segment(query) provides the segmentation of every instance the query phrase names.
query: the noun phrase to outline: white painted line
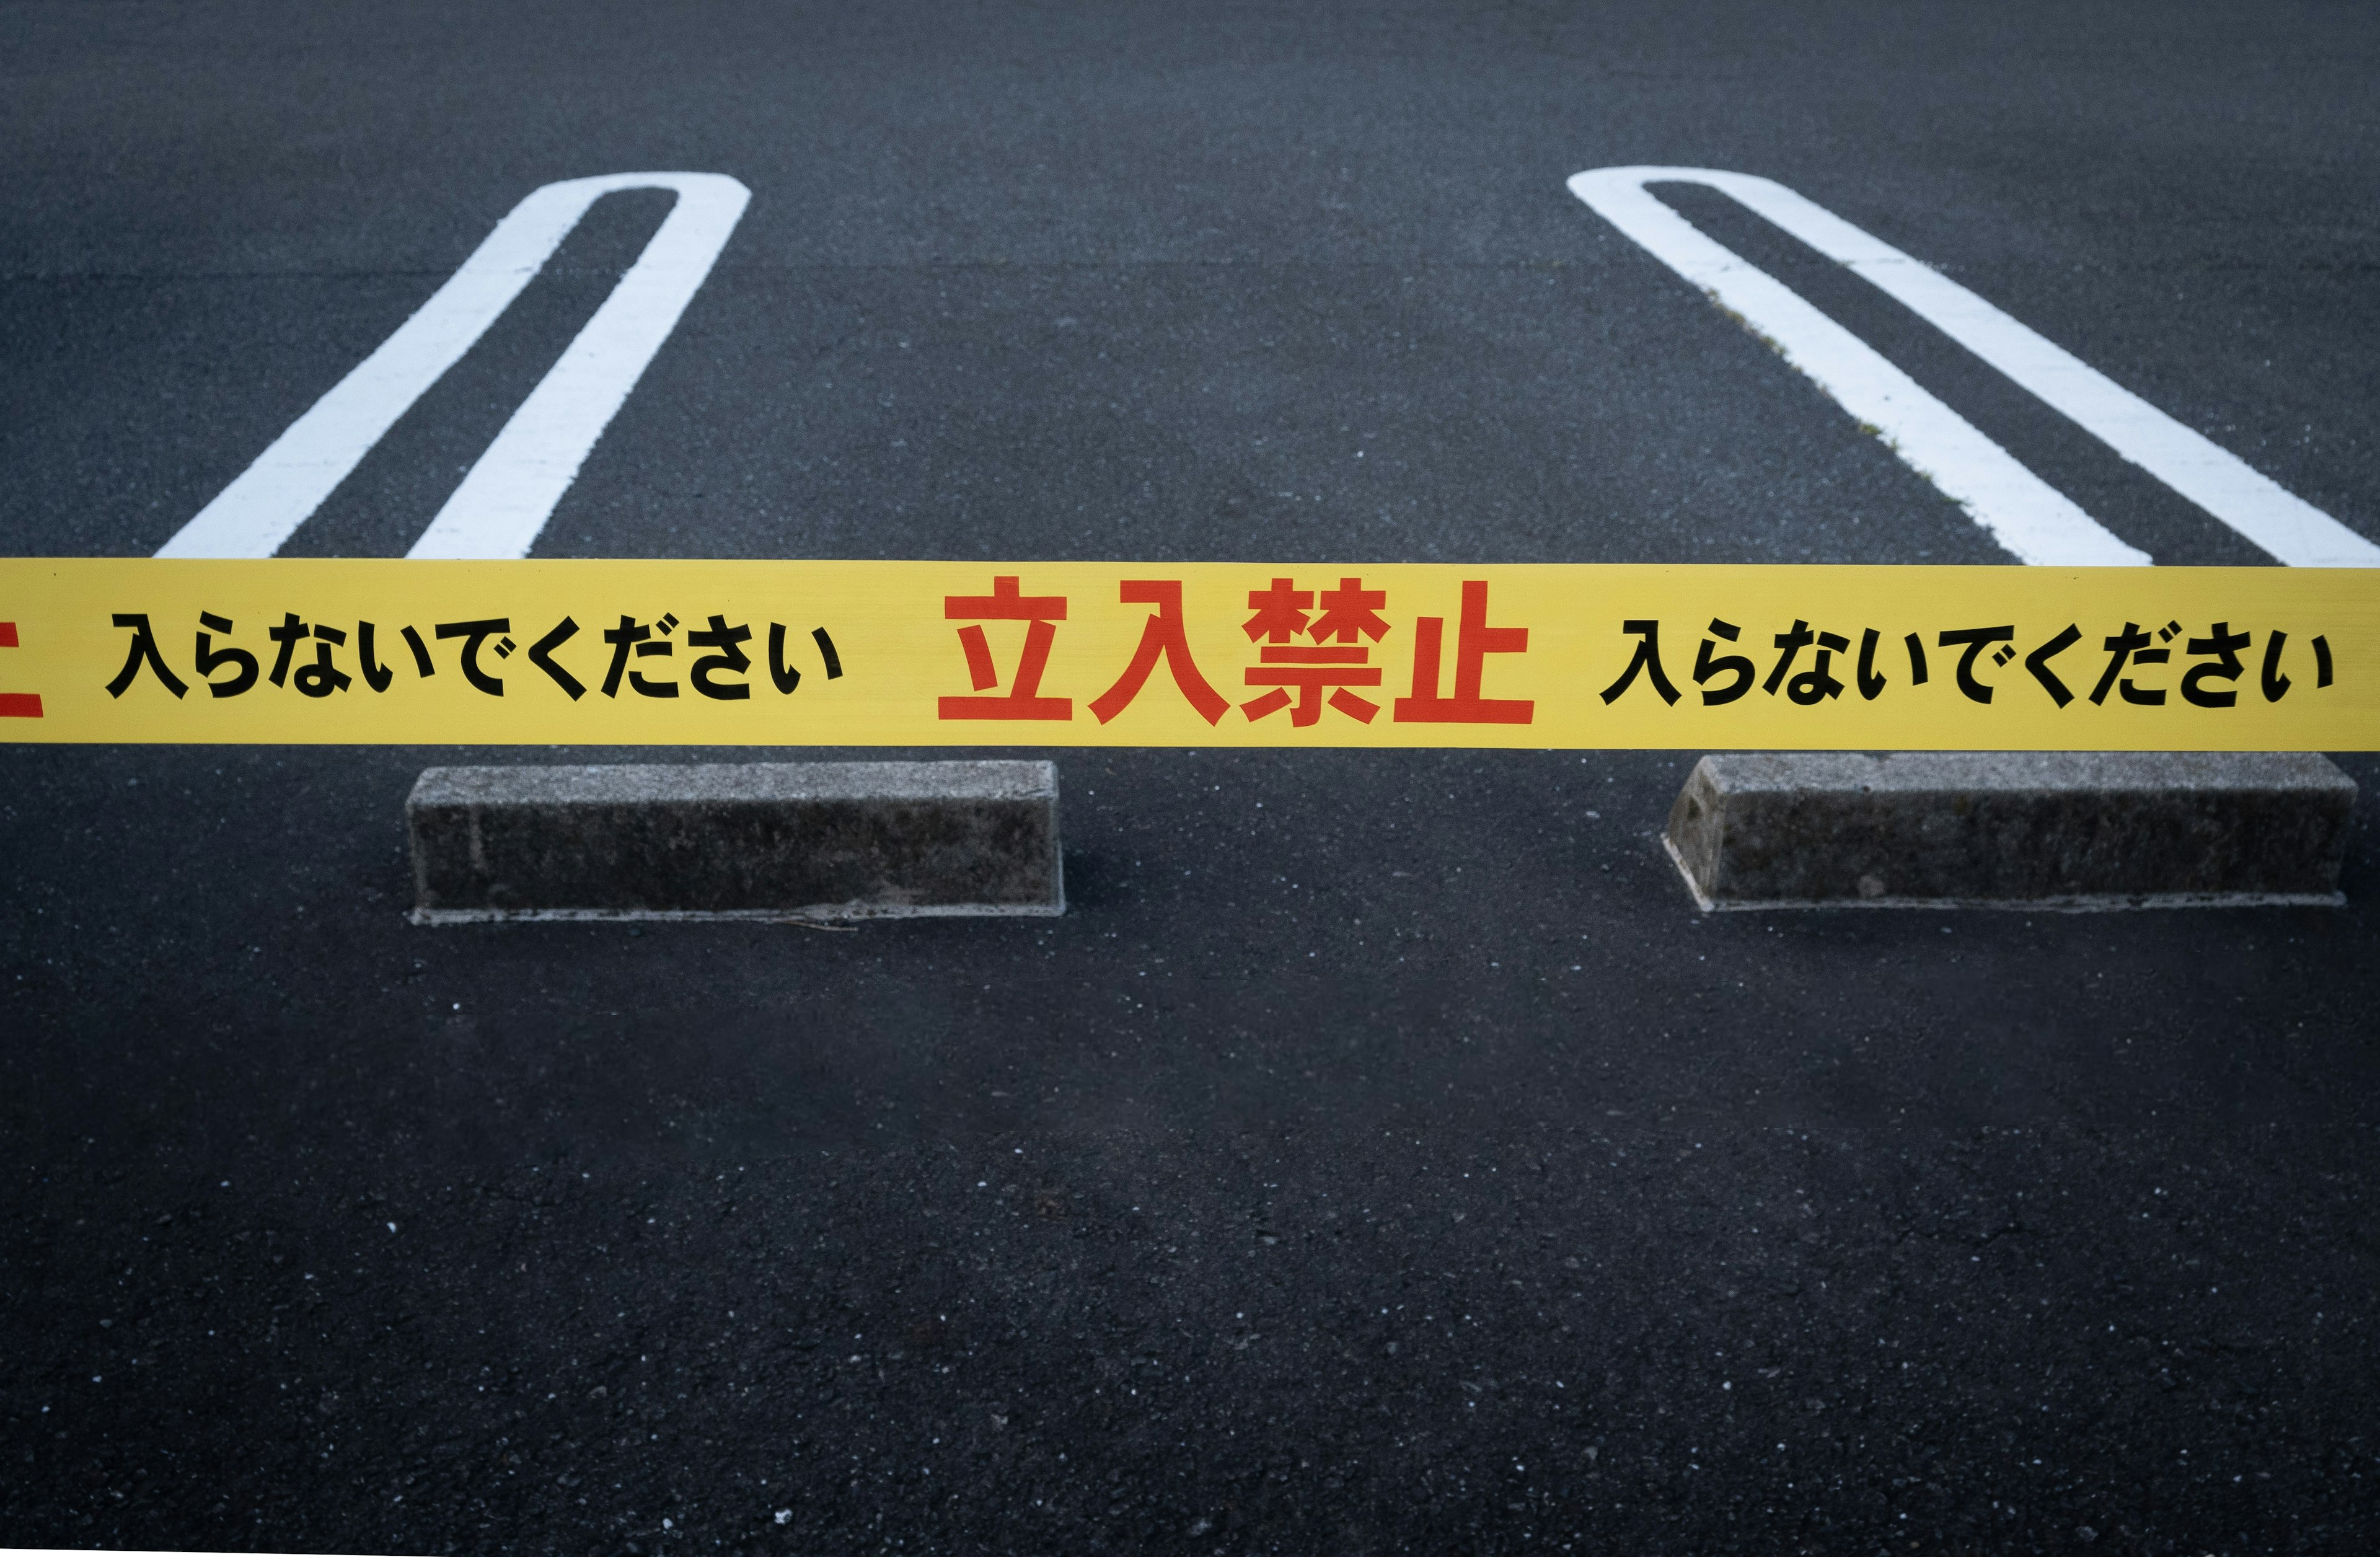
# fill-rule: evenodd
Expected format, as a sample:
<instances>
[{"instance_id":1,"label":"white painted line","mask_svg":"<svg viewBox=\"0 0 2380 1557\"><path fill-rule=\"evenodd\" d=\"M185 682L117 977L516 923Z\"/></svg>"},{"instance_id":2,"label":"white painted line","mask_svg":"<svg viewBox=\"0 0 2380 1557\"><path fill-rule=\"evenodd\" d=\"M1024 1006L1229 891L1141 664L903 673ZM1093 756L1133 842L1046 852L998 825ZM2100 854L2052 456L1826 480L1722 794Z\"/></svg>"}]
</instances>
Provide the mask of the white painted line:
<instances>
[{"instance_id":1,"label":"white painted line","mask_svg":"<svg viewBox=\"0 0 2380 1557\"><path fill-rule=\"evenodd\" d=\"M699 172L610 175L548 184L524 198L445 284L383 344L313 406L158 552L167 557L264 557L276 552L409 407L475 343L525 288L595 201L609 192L645 189L673 189L679 199L639 258L451 496L410 555L508 557L524 556L589 452L701 285L749 200L749 190L731 176Z\"/></svg>"},{"instance_id":2,"label":"white painted line","mask_svg":"<svg viewBox=\"0 0 2380 1557\"><path fill-rule=\"evenodd\" d=\"M1568 181L1573 193L1684 277L1741 315L1857 418L1880 429L1903 460L1933 480L2022 560L2034 563L2146 562L1954 413L1791 291L1696 230L1645 190L1651 182L1690 182L1718 190L1868 280L2103 442L2282 562L2305 566L2380 566L2380 548L2123 388L1965 288L1778 183L1753 176L1708 169L1636 166L1592 170Z\"/></svg>"},{"instance_id":3,"label":"white painted line","mask_svg":"<svg viewBox=\"0 0 2380 1557\"><path fill-rule=\"evenodd\" d=\"M1939 488L2023 563L2056 566L2141 566L2152 561L2147 554L2125 543L1858 338L1777 281L1697 230L1644 189L1650 182L1694 182L1742 198L1739 185L1767 182L1708 170L1638 166L1598 169L1573 176L1568 186L1582 201L1755 331L1861 422L1874 428L1901 460Z\"/></svg>"},{"instance_id":4,"label":"white painted line","mask_svg":"<svg viewBox=\"0 0 2380 1557\"><path fill-rule=\"evenodd\" d=\"M407 554L416 558L505 558L525 556L595 444L703 283L749 201L746 187L721 175L674 175L680 199L638 259L538 387L528 395Z\"/></svg>"}]
</instances>

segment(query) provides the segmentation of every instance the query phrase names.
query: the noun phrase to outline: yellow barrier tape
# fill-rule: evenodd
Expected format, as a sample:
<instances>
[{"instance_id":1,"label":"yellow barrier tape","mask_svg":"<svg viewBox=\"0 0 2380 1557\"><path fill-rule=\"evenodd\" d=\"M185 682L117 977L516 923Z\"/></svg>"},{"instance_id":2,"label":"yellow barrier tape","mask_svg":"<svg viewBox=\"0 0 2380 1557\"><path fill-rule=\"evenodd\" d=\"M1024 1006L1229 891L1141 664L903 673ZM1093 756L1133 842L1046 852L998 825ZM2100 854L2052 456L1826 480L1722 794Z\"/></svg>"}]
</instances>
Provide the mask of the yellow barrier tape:
<instances>
[{"instance_id":1,"label":"yellow barrier tape","mask_svg":"<svg viewBox=\"0 0 2380 1557\"><path fill-rule=\"evenodd\" d=\"M856 562L0 559L0 740L43 742L1435 747L1937 749L2341 750L2380 748L2380 571L2301 569Z\"/></svg>"}]
</instances>

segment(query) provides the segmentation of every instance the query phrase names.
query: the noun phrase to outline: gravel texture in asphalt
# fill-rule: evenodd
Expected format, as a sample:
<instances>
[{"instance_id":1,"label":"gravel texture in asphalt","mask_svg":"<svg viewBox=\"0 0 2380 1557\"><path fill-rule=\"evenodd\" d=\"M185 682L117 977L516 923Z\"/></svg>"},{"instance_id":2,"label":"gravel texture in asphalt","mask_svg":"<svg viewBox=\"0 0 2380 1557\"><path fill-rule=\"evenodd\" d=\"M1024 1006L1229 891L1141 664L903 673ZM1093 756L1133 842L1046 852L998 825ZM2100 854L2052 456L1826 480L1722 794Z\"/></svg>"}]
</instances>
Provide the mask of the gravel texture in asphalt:
<instances>
[{"instance_id":1,"label":"gravel texture in asphalt","mask_svg":"<svg viewBox=\"0 0 2380 1557\"><path fill-rule=\"evenodd\" d=\"M2352 839L2343 910L1697 916L1653 837L1693 753L1062 752L1069 914L1052 922L413 928L400 804L420 768L523 751L0 748L0 1538L29 1544L340 1551L2363 1551L2380 1539L2380 1342L2374 1333L2380 865L2367 819ZM1902 562L2006 560L1964 515L1792 371L1565 192L1581 168L1653 161L1767 175L1948 273L2366 535L2380 533L2372 7L2308 6L625 6L7 5L0 25L0 539L16 554L150 553L423 300L524 193L552 179L653 167L733 173L754 196L717 269L555 513L539 554ZM662 196L605 201L516 306L296 537L293 553L398 554L661 220ZM1837 315L2161 564L2251 563L2257 553L1866 288L1716 198L1677 189L1677 208Z\"/></svg>"}]
</instances>

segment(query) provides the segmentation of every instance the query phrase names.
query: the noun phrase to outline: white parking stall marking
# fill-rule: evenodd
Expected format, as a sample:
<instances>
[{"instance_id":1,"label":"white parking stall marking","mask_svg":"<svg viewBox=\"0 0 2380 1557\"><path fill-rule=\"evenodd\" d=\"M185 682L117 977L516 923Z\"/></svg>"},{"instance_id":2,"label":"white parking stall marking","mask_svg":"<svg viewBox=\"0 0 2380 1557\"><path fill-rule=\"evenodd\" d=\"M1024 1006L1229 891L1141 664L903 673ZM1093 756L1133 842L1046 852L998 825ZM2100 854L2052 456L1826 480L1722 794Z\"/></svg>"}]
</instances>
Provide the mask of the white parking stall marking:
<instances>
[{"instance_id":1,"label":"white parking stall marking","mask_svg":"<svg viewBox=\"0 0 2380 1557\"><path fill-rule=\"evenodd\" d=\"M1572 192L1672 269L1742 317L1856 418L1878 429L1903 461L1934 482L2023 562L2063 566L2147 563L2151 558L2122 541L1866 346L1775 280L1704 235L1645 190L1652 182L1693 183L1718 190L1869 281L2050 406L2284 564L2310 566L2380 566L2379 548L1959 285L1774 181L1748 175L1700 168L1629 166L1584 171L1568 181Z\"/></svg>"},{"instance_id":2,"label":"white parking stall marking","mask_svg":"<svg viewBox=\"0 0 2380 1557\"><path fill-rule=\"evenodd\" d=\"M167 557L265 557L274 553L423 394L474 345L520 294L598 198L615 191L655 189L674 190L678 200L638 259L457 487L409 555L499 559L525 555L594 444L708 275L749 201L749 190L733 176L700 173L642 173L582 178L544 185L520 201L455 274L385 342L294 423L156 553Z\"/></svg>"},{"instance_id":3,"label":"white parking stall marking","mask_svg":"<svg viewBox=\"0 0 2380 1557\"><path fill-rule=\"evenodd\" d=\"M523 557L598 440L710 273L750 198L743 184L721 175L673 175L679 200L640 256L552 370L519 407L407 554L412 557L468 558ZM613 188L652 187L626 182Z\"/></svg>"},{"instance_id":4,"label":"white parking stall marking","mask_svg":"<svg viewBox=\"0 0 2380 1557\"><path fill-rule=\"evenodd\" d=\"M2022 562L2054 566L2141 566L2152 561L2145 553L2128 545L1857 337L1782 285L1702 233L1645 189L1650 182L1695 182L1743 199L1741 186L1768 181L1705 170L1655 167L1616 167L1580 173L1568 181L1572 193L1684 278L1739 316L1861 422L1875 428L1903 462L1933 482Z\"/></svg>"}]
</instances>

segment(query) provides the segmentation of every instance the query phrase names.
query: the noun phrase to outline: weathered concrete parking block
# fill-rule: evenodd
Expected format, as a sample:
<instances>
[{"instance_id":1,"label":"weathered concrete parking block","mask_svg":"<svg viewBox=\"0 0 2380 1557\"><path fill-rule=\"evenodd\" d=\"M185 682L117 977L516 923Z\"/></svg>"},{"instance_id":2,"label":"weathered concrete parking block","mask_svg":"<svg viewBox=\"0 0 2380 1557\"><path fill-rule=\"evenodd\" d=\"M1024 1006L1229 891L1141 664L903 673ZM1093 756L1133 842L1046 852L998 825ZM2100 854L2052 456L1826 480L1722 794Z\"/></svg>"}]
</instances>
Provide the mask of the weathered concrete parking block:
<instances>
[{"instance_id":1,"label":"weathered concrete parking block","mask_svg":"<svg viewBox=\"0 0 2380 1557\"><path fill-rule=\"evenodd\" d=\"M455 923L499 919L777 918L1055 915L1063 912L1056 770L1050 761L974 761L432 768L422 772L406 804L419 923Z\"/></svg>"},{"instance_id":2,"label":"weathered concrete parking block","mask_svg":"<svg viewBox=\"0 0 2380 1557\"><path fill-rule=\"evenodd\" d=\"M2307 754L2003 753L1745 753L1702 758L1672 808L1663 840L1704 909L1829 906L2119 907L2274 903L2336 904L2355 784L2325 756Z\"/></svg>"}]
</instances>

